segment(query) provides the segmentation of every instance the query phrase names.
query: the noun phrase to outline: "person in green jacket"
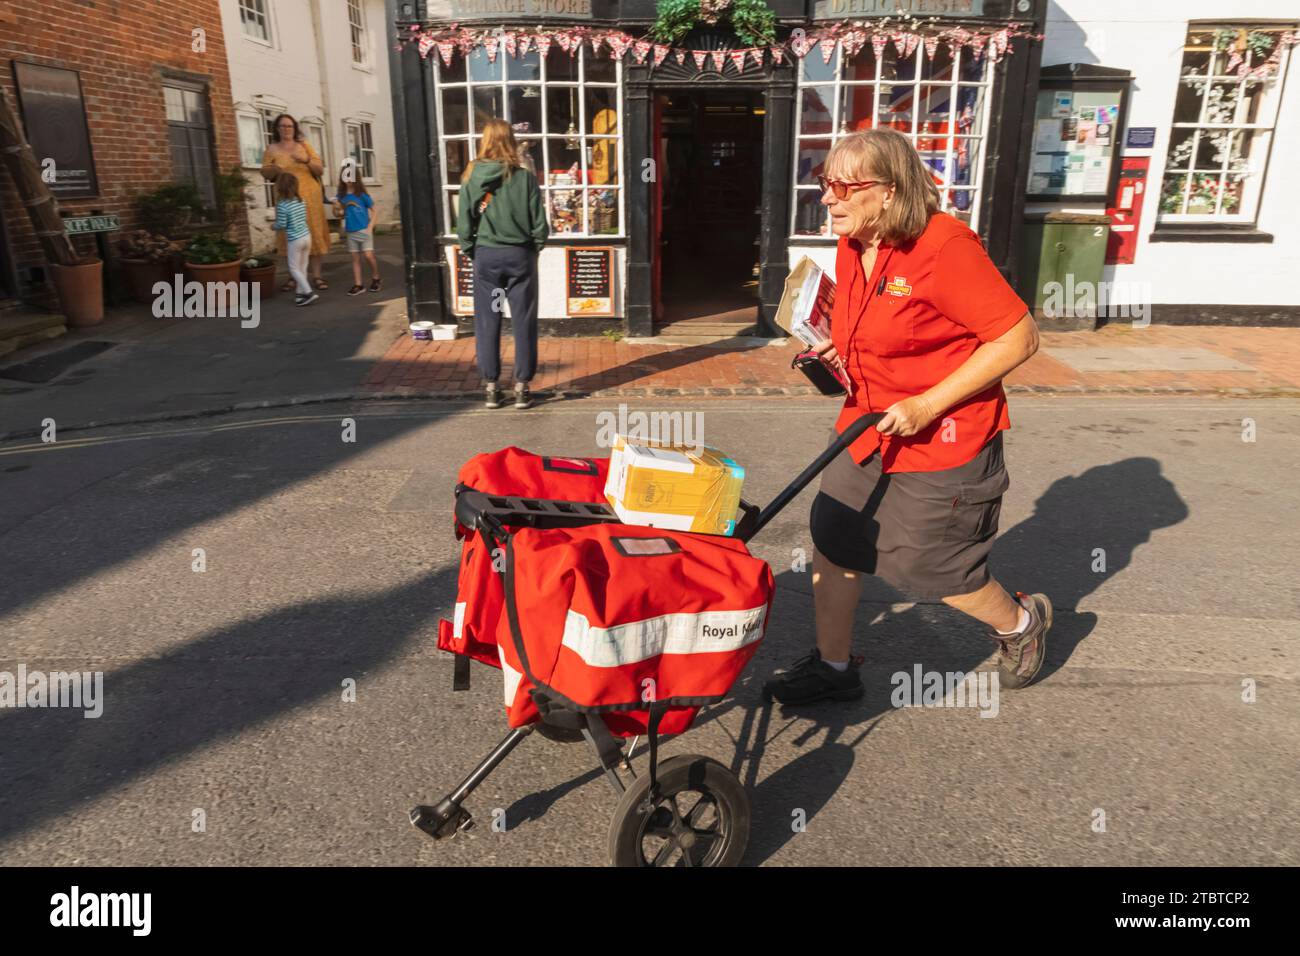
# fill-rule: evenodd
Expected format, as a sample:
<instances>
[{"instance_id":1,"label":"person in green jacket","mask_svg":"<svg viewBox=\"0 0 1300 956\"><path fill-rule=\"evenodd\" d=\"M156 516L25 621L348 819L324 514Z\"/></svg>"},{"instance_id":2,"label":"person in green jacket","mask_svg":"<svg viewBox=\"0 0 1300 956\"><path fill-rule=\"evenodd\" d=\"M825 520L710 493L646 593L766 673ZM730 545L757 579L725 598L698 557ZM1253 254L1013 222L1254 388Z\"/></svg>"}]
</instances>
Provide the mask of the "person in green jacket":
<instances>
[{"instance_id":1,"label":"person in green jacket","mask_svg":"<svg viewBox=\"0 0 1300 956\"><path fill-rule=\"evenodd\" d=\"M503 120L493 118L485 124L477 158L467 166L461 178L457 223L461 254L473 258L476 353L478 366L485 384L487 408L497 408L501 405L499 344L504 302L509 301L515 342L514 388L516 409L530 407L529 384L537 368L538 256L550 233L537 180L523 163L512 128Z\"/></svg>"}]
</instances>

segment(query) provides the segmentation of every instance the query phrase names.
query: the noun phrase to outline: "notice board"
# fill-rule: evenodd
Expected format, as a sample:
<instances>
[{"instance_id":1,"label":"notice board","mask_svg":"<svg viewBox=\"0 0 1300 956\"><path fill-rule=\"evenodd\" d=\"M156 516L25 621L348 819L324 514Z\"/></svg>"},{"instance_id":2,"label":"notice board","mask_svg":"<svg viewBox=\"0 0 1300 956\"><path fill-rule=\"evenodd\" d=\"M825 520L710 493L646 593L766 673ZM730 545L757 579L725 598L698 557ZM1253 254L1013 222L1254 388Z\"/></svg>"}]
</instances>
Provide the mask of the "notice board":
<instances>
[{"instance_id":1,"label":"notice board","mask_svg":"<svg viewBox=\"0 0 1300 956\"><path fill-rule=\"evenodd\" d=\"M566 260L565 277L566 315L614 316L613 292L614 284L613 277L614 247L569 247L565 249Z\"/></svg>"},{"instance_id":2,"label":"notice board","mask_svg":"<svg viewBox=\"0 0 1300 956\"><path fill-rule=\"evenodd\" d=\"M13 61L15 87L27 138L52 193L59 199L95 197L99 192L79 75L76 71L18 61Z\"/></svg>"}]
</instances>

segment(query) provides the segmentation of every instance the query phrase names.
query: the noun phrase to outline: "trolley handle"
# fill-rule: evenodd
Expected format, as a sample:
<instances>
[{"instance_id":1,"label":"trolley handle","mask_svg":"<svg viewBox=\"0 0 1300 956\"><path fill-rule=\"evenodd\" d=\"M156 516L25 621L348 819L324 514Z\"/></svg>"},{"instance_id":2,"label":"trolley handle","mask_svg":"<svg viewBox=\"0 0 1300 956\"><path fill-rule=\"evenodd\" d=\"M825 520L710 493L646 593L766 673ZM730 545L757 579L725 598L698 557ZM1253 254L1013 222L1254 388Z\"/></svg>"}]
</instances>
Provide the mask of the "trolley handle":
<instances>
[{"instance_id":1,"label":"trolley handle","mask_svg":"<svg viewBox=\"0 0 1300 956\"><path fill-rule=\"evenodd\" d=\"M745 513L739 525L735 536L746 543L764 527L840 454L864 434L867 429L875 425L884 418L884 413L868 413L857 419L764 508L760 510L752 505L742 502L742 507Z\"/></svg>"}]
</instances>

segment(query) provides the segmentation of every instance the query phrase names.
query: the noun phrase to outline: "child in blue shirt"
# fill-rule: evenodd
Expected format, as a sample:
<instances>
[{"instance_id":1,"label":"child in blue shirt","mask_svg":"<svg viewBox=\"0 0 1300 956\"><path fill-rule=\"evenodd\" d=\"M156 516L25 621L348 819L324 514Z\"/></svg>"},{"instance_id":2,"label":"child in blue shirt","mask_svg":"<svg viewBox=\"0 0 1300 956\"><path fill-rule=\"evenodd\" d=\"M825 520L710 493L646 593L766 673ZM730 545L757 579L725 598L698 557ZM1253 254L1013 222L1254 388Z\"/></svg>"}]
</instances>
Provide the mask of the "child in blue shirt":
<instances>
[{"instance_id":1,"label":"child in blue shirt","mask_svg":"<svg viewBox=\"0 0 1300 956\"><path fill-rule=\"evenodd\" d=\"M368 288L369 292L378 292L381 288L378 266L374 252L373 223L373 200L366 190L360 169L353 159L343 163L339 178L340 186L334 201L335 214L343 216L346 245L352 255L354 284L346 294L354 296L368 290L362 285L361 259L363 254L370 267L372 278Z\"/></svg>"}]
</instances>

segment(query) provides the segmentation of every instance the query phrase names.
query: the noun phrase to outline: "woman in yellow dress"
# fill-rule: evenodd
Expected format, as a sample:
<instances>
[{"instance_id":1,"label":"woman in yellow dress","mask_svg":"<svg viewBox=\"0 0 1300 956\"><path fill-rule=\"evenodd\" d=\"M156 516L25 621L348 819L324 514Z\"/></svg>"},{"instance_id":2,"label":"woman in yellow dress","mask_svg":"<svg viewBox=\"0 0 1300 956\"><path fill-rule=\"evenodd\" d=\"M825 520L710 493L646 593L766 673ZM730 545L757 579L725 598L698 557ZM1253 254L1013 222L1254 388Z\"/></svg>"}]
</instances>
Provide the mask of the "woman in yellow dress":
<instances>
[{"instance_id":1,"label":"woman in yellow dress","mask_svg":"<svg viewBox=\"0 0 1300 956\"><path fill-rule=\"evenodd\" d=\"M310 280L316 289L323 290L329 287L321 276L322 257L330 249L330 234L325 212L323 187L319 177L323 174L324 168L321 158L301 131L295 118L287 114L281 114L274 122L278 140L267 147L263 158L261 172L265 179L272 181L283 169L291 172L298 180L299 193L306 207L308 225L311 233L311 243L308 271ZM285 255L285 238L282 232L277 240L280 253Z\"/></svg>"}]
</instances>

